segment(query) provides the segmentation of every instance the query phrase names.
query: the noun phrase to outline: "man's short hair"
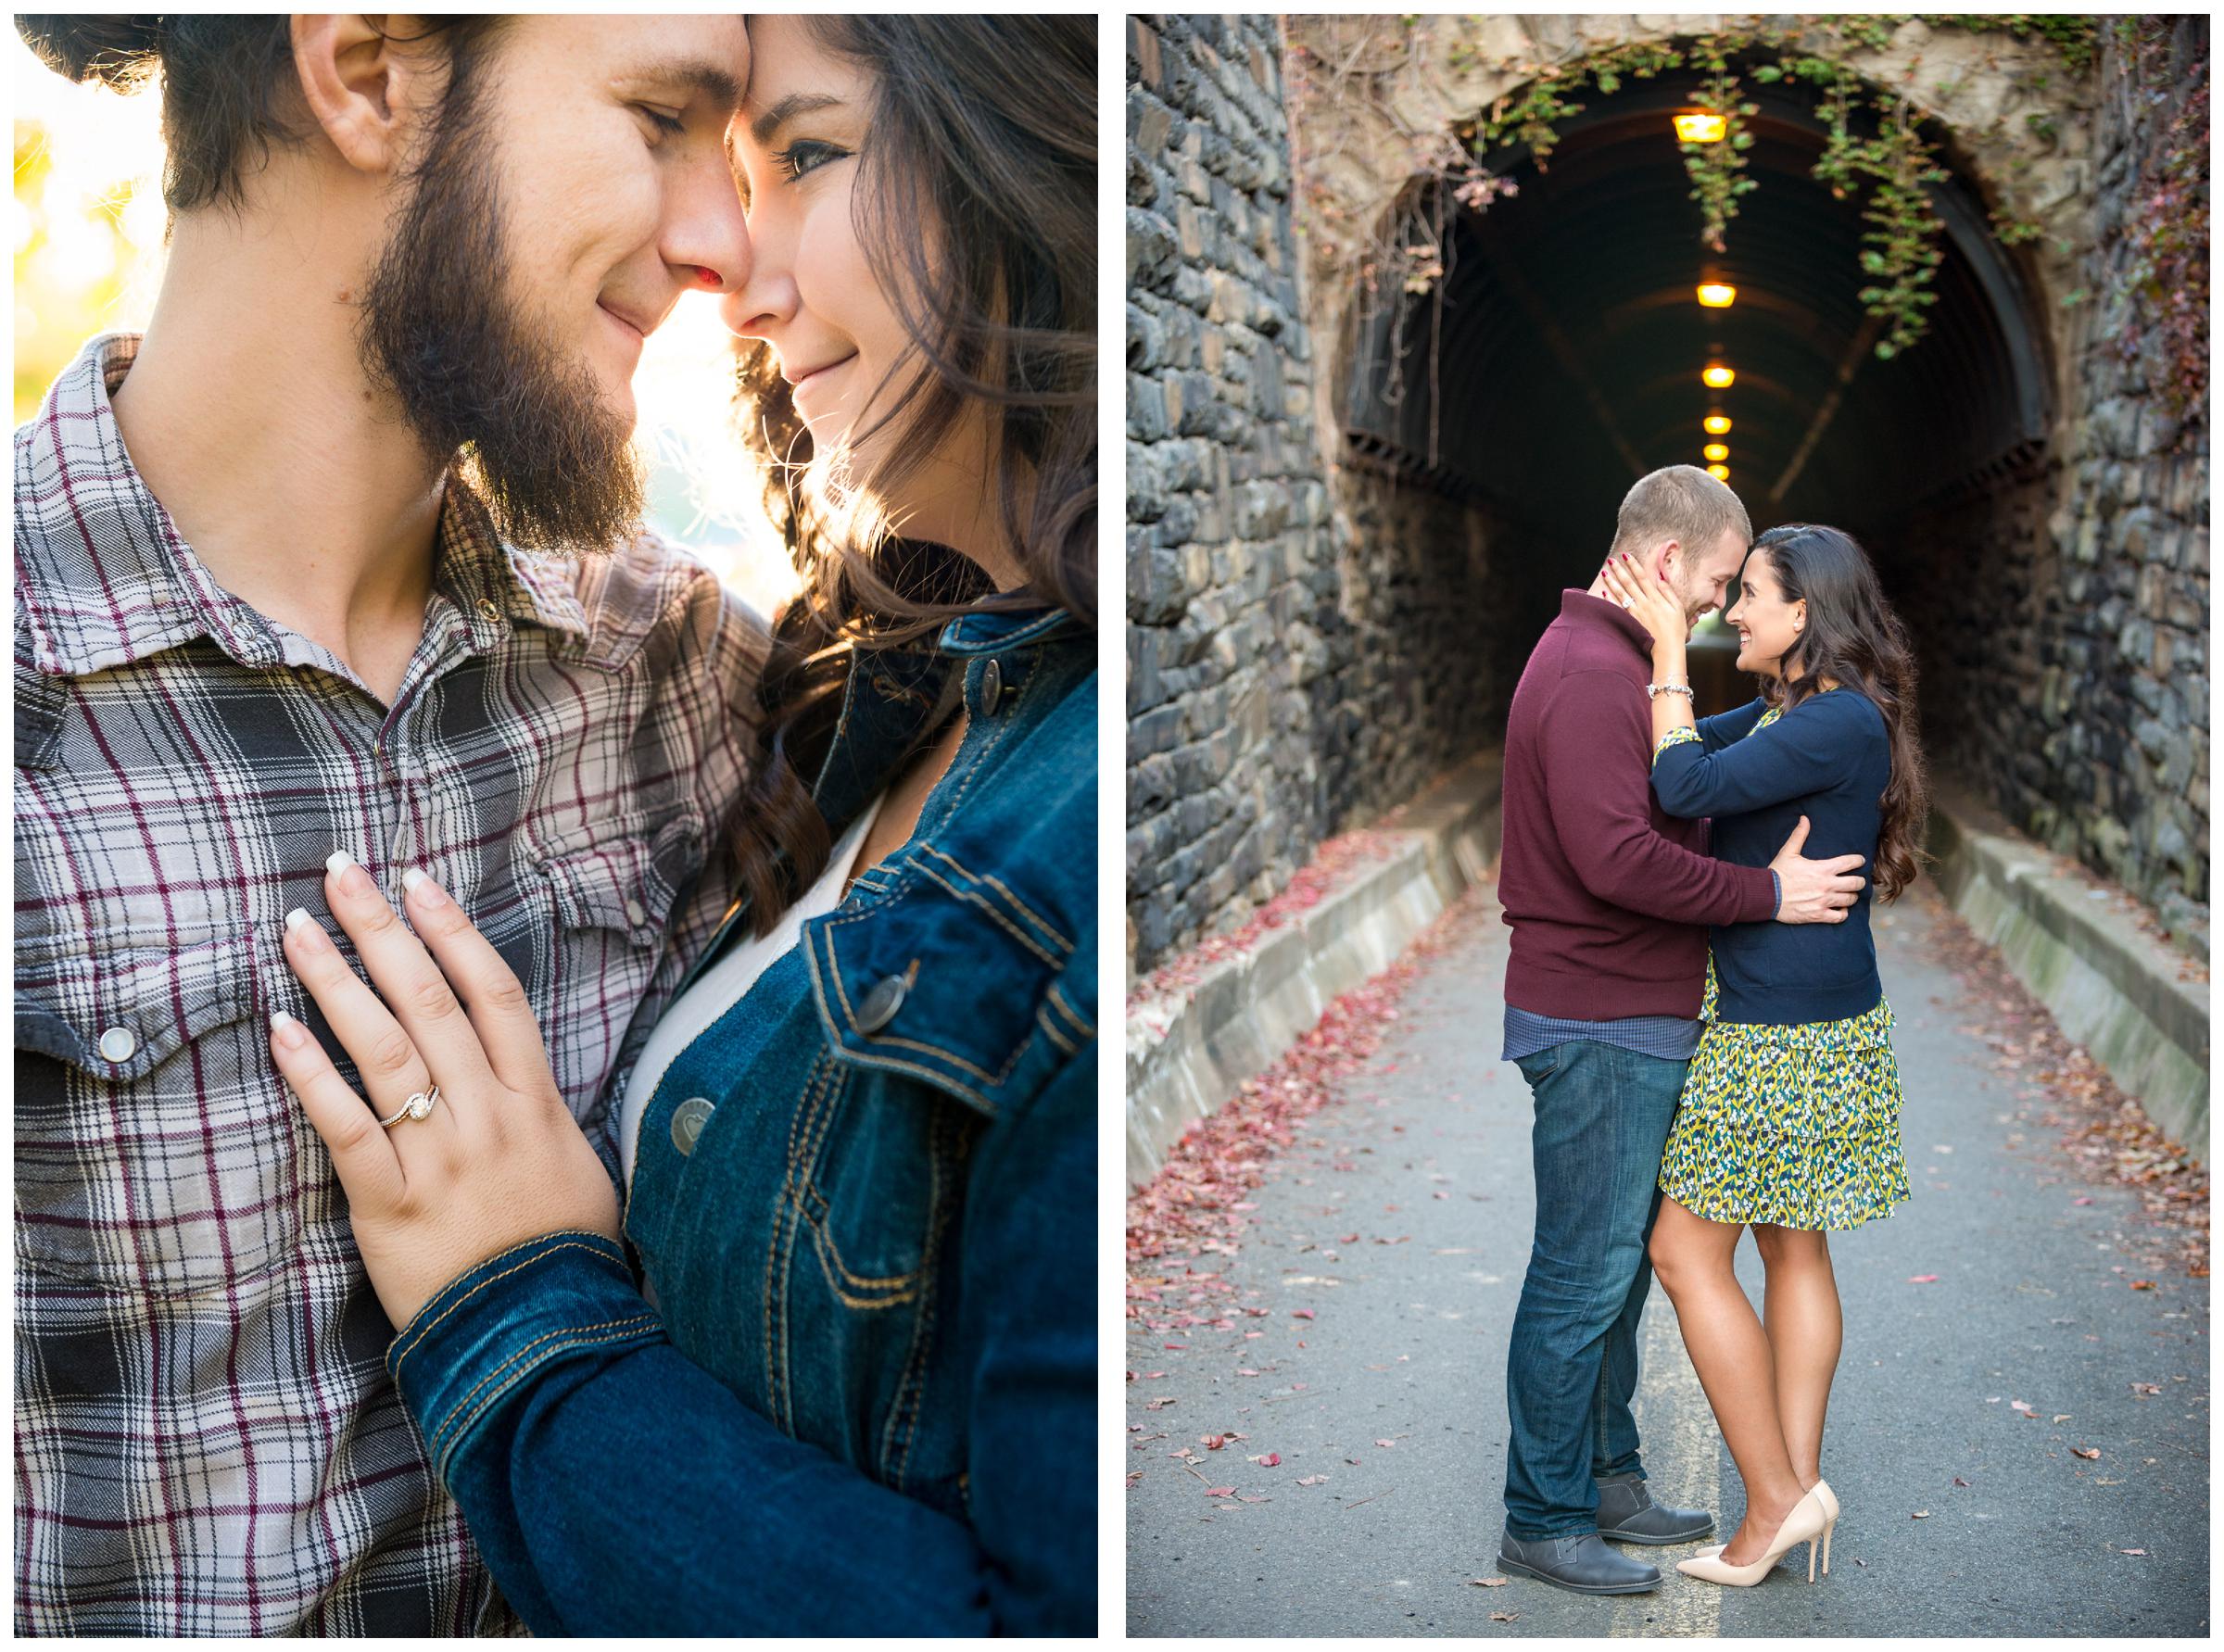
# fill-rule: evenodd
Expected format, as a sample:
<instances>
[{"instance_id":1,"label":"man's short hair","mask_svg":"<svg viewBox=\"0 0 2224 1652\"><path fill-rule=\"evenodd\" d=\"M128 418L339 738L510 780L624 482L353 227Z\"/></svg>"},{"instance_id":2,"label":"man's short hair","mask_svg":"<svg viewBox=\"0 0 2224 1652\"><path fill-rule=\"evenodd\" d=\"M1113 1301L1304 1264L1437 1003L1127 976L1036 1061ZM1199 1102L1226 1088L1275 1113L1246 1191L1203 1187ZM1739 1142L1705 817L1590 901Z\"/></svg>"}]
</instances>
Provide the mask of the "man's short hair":
<instances>
[{"instance_id":1,"label":"man's short hair","mask_svg":"<svg viewBox=\"0 0 2224 1652\"><path fill-rule=\"evenodd\" d=\"M244 200L244 182L274 147L297 141L297 89L288 15L17 15L17 29L28 46L50 68L75 82L96 79L119 90L132 92L158 75L163 88L164 196L172 212ZM424 36L442 35L450 51L450 93L460 90L471 66L472 47L504 19L486 16L443 16L425 19Z\"/></svg>"},{"instance_id":2,"label":"man's short hair","mask_svg":"<svg viewBox=\"0 0 2224 1652\"><path fill-rule=\"evenodd\" d=\"M1676 539L1690 558L1711 554L1725 533L1735 530L1742 542L1750 545L1754 536L1747 511L1731 488L1701 469L1685 463L1661 468L1637 480L1620 505L1612 550L1633 554L1666 539Z\"/></svg>"}]
</instances>

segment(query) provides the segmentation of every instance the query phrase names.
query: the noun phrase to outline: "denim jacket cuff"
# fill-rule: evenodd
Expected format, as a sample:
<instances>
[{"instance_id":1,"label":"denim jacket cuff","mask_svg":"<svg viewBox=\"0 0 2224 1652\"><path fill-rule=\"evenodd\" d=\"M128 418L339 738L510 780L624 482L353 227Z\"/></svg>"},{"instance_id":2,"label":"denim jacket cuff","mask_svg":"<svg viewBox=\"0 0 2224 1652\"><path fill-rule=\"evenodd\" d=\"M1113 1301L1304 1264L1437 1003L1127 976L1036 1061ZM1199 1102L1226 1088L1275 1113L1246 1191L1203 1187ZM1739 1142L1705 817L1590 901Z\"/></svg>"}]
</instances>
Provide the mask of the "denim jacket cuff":
<instances>
[{"instance_id":1,"label":"denim jacket cuff","mask_svg":"<svg viewBox=\"0 0 2224 1652\"><path fill-rule=\"evenodd\" d=\"M474 1266L437 1293L389 1345L385 1365L420 1431L436 1476L450 1491L449 1467L459 1450L546 1364L582 1348L600 1352L662 1336L661 1320L638 1292L617 1241L588 1231L561 1231L537 1237Z\"/></svg>"}]
</instances>

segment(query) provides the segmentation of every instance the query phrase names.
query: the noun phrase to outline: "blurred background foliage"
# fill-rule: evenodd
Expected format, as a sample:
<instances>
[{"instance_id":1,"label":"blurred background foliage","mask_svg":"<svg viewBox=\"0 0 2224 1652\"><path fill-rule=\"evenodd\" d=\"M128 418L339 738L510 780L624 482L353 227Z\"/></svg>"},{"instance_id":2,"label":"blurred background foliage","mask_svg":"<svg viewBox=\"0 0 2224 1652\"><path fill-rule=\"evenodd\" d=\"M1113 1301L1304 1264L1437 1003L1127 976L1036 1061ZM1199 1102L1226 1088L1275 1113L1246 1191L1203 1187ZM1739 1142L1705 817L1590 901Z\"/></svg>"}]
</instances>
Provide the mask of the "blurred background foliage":
<instances>
[{"instance_id":1,"label":"blurred background foliage","mask_svg":"<svg viewBox=\"0 0 2224 1652\"><path fill-rule=\"evenodd\" d=\"M13 107L14 423L31 418L48 386L91 338L101 332L143 329L151 315L161 275L167 216L160 194L159 84L125 95L97 85L73 86L38 62L11 26L4 31ZM733 434L729 341L709 294L689 294L647 345L635 382L640 419L636 437L651 462L650 513L653 527L692 549L766 616L796 588L796 575L760 508L758 470Z\"/></svg>"}]
</instances>

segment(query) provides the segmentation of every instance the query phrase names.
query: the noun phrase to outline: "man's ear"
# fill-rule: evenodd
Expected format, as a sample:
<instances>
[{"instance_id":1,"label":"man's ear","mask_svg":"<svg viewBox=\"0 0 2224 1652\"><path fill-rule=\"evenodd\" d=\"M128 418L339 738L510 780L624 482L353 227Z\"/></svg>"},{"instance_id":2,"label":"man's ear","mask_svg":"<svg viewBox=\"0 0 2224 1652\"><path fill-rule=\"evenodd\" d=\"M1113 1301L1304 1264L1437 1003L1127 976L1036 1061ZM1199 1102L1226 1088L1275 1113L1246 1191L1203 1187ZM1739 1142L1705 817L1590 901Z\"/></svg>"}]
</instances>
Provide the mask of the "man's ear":
<instances>
[{"instance_id":1,"label":"man's ear","mask_svg":"<svg viewBox=\"0 0 2224 1652\"><path fill-rule=\"evenodd\" d=\"M1674 584L1674 570L1681 553L1680 541L1672 538L1661 543L1654 552L1652 562L1656 577Z\"/></svg>"},{"instance_id":2,"label":"man's ear","mask_svg":"<svg viewBox=\"0 0 2224 1652\"><path fill-rule=\"evenodd\" d=\"M443 87L444 60L437 48L395 42L384 31L393 19L379 15L294 15L291 24L291 48L308 112L348 165L368 174L398 172L407 154L413 126L436 105Z\"/></svg>"}]
</instances>

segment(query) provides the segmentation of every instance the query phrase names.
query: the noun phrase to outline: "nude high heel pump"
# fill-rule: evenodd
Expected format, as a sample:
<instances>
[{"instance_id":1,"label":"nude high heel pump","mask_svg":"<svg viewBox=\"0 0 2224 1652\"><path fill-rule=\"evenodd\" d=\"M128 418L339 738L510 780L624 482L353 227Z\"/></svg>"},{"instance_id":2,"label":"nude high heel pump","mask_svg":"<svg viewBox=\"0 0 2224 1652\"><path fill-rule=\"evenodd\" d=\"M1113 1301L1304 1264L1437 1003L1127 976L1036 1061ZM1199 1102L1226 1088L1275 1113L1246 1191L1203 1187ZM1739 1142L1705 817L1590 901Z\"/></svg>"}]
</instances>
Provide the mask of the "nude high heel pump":
<instances>
[{"instance_id":1,"label":"nude high heel pump","mask_svg":"<svg viewBox=\"0 0 2224 1652\"><path fill-rule=\"evenodd\" d=\"M1717 1554L1694 1557L1676 1562L1677 1570L1685 1574L1730 1586L1748 1587L1760 1583L1785 1554L1803 1541L1810 1545L1809 1583L1814 1582L1818 1545L1830 1518L1817 1493L1823 1489L1819 1483L1817 1489L1805 1494L1775 1532L1767 1551L1758 1560L1744 1566L1728 1565Z\"/></svg>"},{"instance_id":2,"label":"nude high heel pump","mask_svg":"<svg viewBox=\"0 0 2224 1652\"><path fill-rule=\"evenodd\" d=\"M1828 1576L1831 1544L1835 1527L1840 1512L1840 1506L1825 1482L1819 1482L1813 1491L1824 1507L1826 1518L1821 1540L1820 1570L1824 1577ZM1726 1547L1727 1544L1713 1544L1699 1549L1693 1557L1705 1558L1717 1556Z\"/></svg>"}]
</instances>

